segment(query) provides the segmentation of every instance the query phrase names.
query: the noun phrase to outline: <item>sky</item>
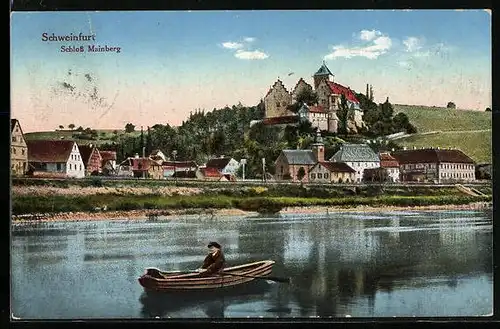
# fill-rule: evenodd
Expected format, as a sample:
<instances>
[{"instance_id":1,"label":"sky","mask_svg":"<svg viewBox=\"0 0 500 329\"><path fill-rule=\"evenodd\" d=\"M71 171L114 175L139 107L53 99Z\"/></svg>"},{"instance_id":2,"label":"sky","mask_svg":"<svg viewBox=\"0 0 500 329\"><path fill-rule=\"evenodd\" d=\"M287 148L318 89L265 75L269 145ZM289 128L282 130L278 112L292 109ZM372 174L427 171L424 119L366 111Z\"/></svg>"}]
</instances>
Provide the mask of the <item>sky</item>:
<instances>
[{"instance_id":1,"label":"sky","mask_svg":"<svg viewBox=\"0 0 500 329\"><path fill-rule=\"evenodd\" d=\"M375 101L379 103L388 99L393 104L444 106L451 100L461 109L482 110L491 106L492 88L491 12L483 10L406 10L326 11L161 11L41 12L15 12L11 14L11 117L20 120L24 132L50 130L71 124L98 129L123 129L126 123L147 127L158 123L178 125L197 109L211 110L241 103L247 106L255 106L279 77L290 92L301 77L312 85L312 76L324 61L334 76L334 81L365 94L367 83L372 85ZM43 33L56 36L75 35L95 35L95 41L43 41ZM89 45L120 48L120 52L88 52ZM61 46L83 47L84 52L63 52Z\"/></svg>"}]
</instances>

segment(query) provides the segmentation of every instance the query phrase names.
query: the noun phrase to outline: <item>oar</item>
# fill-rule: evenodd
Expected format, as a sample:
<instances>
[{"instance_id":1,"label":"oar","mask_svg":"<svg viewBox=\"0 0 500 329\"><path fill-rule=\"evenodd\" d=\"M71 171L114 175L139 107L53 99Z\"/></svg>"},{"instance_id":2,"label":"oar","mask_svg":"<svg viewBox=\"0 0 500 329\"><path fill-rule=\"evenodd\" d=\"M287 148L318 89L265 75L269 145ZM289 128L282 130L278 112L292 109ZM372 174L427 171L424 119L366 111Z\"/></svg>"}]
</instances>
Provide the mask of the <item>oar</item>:
<instances>
[{"instance_id":1,"label":"oar","mask_svg":"<svg viewBox=\"0 0 500 329\"><path fill-rule=\"evenodd\" d=\"M261 279L278 282L283 283L290 283L290 278L277 277L267 276L253 276L238 274L229 273L225 272L221 272L217 274L224 276L225 275L226 275L242 277L245 277L257 279Z\"/></svg>"},{"instance_id":2,"label":"oar","mask_svg":"<svg viewBox=\"0 0 500 329\"><path fill-rule=\"evenodd\" d=\"M227 272L219 272L218 275L222 275L222 276L226 275L242 277L245 277L257 279L262 279L276 282L285 283L290 283L290 278L277 277L271 276L252 276L240 274L236 274ZM192 270L184 271L172 271L166 272L162 271L157 268L149 268L146 270L155 270L159 272L159 273L172 274L176 273L174 274L180 273L178 274L187 273L185 274L192 273L202 273L197 271Z\"/></svg>"}]
</instances>

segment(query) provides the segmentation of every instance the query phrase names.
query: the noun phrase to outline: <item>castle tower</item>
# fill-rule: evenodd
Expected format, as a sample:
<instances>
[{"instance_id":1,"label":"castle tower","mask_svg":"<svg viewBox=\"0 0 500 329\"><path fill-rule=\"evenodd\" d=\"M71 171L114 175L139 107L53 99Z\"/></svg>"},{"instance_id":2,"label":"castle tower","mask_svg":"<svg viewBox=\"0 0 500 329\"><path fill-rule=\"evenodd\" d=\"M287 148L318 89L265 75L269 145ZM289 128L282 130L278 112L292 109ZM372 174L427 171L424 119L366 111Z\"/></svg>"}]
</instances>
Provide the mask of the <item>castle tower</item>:
<instances>
[{"instance_id":1,"label":"castle tower","mask_svg":"<svg viewBox=\"0 0 500 329\"><path fill-rule=\"evenodd\" d=\"M315 141L311 146L312 150L317 162L324 162L324 145L322 137L320 132L318 128L315 140Z\"/></svg>"},{"instance_id":2,"label":"castle tower","mask_svg":"<svg viewBox=\"0 0 500 329\"><path fill-rule=\"evenodd\" d=\"M313 76L314 81L314 85L315 91L320 83L320 82L324 80L333 82L333 75L326 65L324 61L322 65L319 69Z\"/></svg>"}]
</instances>

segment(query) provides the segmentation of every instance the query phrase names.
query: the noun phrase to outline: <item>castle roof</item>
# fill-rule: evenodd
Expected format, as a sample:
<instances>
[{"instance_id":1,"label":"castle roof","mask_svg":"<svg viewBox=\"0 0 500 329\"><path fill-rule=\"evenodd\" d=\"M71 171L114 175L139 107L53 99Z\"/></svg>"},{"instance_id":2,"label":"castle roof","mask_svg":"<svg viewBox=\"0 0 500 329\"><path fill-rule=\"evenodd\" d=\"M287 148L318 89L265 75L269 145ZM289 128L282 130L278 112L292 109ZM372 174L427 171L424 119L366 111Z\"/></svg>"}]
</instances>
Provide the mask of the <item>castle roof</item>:
<instances>
[{"instance_id":1,"label":"castle roof","mask_svg":"<svg viewBox=\"0 0 500 329\"><path fill-rule=\"evenodd\" d=\"M321 67L319 69L314 75L315 76L332 75L333 75L324 62Z\"/></svg>"},{"instance_id":2,"label":"castle roof","mask_svg":"<svg viewBox=\"0 0 500 329\"><path fill-rule=\"evenodd\" d=\"M328 81L327 82L328 86L329 86L332 93L339 95L344 95L348 101L355 103L359 103L359 101L356 97L353 91L349 88L334 82Z\"/></svg>"}]
</instances>

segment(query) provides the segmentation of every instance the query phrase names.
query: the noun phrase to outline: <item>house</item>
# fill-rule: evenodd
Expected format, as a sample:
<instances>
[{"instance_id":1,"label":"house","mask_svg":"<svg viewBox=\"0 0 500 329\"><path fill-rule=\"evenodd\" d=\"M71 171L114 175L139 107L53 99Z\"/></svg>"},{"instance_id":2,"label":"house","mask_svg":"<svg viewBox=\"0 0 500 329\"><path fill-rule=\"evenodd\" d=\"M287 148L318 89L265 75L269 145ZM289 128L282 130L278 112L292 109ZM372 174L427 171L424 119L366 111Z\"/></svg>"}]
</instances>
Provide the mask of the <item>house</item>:
<instances>
[{"instance_id":1,"label":"house","mask_svg":"<svg viewBox=\"0 0 500 329\"><path fill-rule=\"evenodd\" d=\"M207 167L203 167L205 168L200 168L204 180L219 181L228 181L227 177L222 174L217 168Z\"/></svg>"},{"instance_id":2,"label":"house","mask_svg":"<svg viewBox=\"0 0 500 329\"><path fill-rule=\"evenodd\" d=\"M213 158L206 162L206 168L212 168L217 169L220 173L224 175L227 174L235 176L237 171L240 167L240 163L234 159L230 157L226 157L222 156L218 158Z\"/></svg>"},{"instance_id":3,"label":"house","mask_svg":"<svg viewBox=\"0 0 500 329\"><path fill-rule=\"evenodd\" d=\"M356 171L352 168L346 164L341 162L331 162L324 161L320 162L317 162L311 169L309 173L309 181L312 183L350 183L355 181L355 175Z\"/></svg>"},{"instance_id":4,"label":"house","mask_svg":"<svg viewBox=\"0 0 500 329\"><path fill-rule=\"evenodd\" d=\"M163 178L173 177L174 172L195 171L199 168L195 161L163 161L161 164L163 172Z\"/></svg>"},{"instance_id":5,"label":"house","mask_svg":"<svg viewBox=\"0 0 500 329\"><path fill-rule=\"evenodd\" d=\"M309 174L311 169L315 166L317 162L324 162L324 145L320 134L318 131L315 142L311 147L311 149L305 150L282 150L275 162L275 180L287 180L307 182L309 181Z\"/></svg>"},{"instance_id":6,"label":"house","mask_svg":"<svg viewBox=\"0 0 500 329\"><path fill-rule=\"evenodd\" d=\"M163 169L161 165L148 157L139 157L137 153L135 157L129 157L119 164L118 175L121 176L142 178L163 179Z\"/></svg>"},{"instance_id":7,"label":"house","mask_svg":"<svg viewBox=\"0 0 500 329\"><path fill-rule=\"evenodd\" d=\"M81 157L85 167L85 176L101 174L102 168L102 158L100 153L96 146L92 144L87 145L78 145L80 151Z\"/></svg>"},{"instance_id":8,"label":"house","mask_svg":"<svg viewBox=\"0 0 500 329\"><path fill-rule=\"evenodd\" d=\"M380 154L379 152L380 163L380 167L386 170L388 178L388 181L393 182L399 182L400 180L400 176L399 163L396 158L395 158L389 154L391 153L385 152L381 152Z\"/></svg>"},{"instance_id":9,"label":"house","mask_svg":"<svg viewBox=\"0 0 500 329\"><path fill-rule=\"evenodd\" d=\"M475 165L474 161L460 150L456 149L425 148L423 149L401 150L396 151L391 154L399 163L402 181L431 182L459 182L457 181L467 182L475 180Z\"/></svg>"},{"instance_id":10,"label":"house","mask_svg":"<svg viewBox=\"0 0 500 329\"><path fill-rule=\"evenodd\" d=\"M70 177L79 178L83 178L85 175L85 167L77 143L73 141L63 140L33 140L31 141L27 141L29 170L30 174L36 176L41 172L46 176Z\"/></svg>"},{"instance_id":11,"label":"house","mask_svg":"<svg viewBox=\"0 0 500 329\"><path fill-rule=\"evenodd\" d=\"M154 160L161 163L162 162L167 160L167 158L164 153L160 150L158 149L156 149L152 151L149 157L153 160Z\"/></svg>"},{"instance_id":12,"label":"house","mask_svg":"<svg viewBox=\"0 0 500 329\"><path fill-rule=\"evenodd\" d=\"M25 140L23 132L19 122L17 119L11 119L11 174L17 176L24 175L28 169L28 153L27 144Z\"/></svg>"},{"instance_id":13,"label":"house","mask_svg":"<svg viewBox=\"0 0 500 329\"><path fill-rule=\"evenodd\" d=\"M380 167L380 158L368 145L364 144L354 144L346 143L342 144L340 150L335 153L330 159L329 161L334 162L341 162L345 163L355 170L356 172L355 178L357 182L361 182L363 178L363 173L365 169L370 168L376 168Z\"/></svg>"},{"instance_id":14,"label":"house","mask_svg":"<svg viewBox=\"0 0 500 329\"><path fill-rule=\"evenodd\" d=\"M102 150L100 151L99 151L102 160L101 165L101 169L103 174L106 175L116 175L117 173L116 160L117 158L116 151L108 151Z\"/></svg>"}]
</instances>

